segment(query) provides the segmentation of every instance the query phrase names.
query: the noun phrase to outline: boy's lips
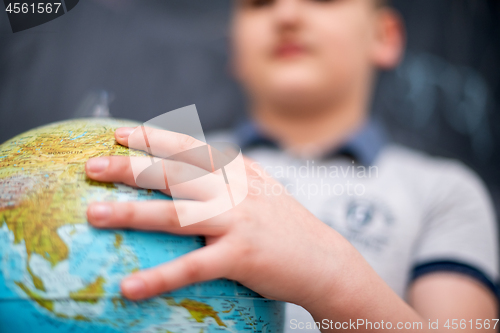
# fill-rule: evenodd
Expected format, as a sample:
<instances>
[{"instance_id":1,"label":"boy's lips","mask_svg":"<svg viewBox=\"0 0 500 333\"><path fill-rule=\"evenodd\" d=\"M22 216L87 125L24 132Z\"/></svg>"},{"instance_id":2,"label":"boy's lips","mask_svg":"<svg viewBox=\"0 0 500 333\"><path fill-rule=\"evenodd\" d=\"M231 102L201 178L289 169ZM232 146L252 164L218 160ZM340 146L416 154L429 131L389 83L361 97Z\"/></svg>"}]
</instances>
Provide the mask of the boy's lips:
<instances>
[{"instance_id":1,"label":"boy's lips","mask_svg":"<svg viewBox=\"0 0 500 333\"><path fill-rule=\"evenodd\" d=\"M290 58L302 55L306 53L307 52L307 48L302 45L298 43L288 42L284 43L282 43L276 47L273 53L274 56L278 58Z\"/></svg>"}]
</instances>

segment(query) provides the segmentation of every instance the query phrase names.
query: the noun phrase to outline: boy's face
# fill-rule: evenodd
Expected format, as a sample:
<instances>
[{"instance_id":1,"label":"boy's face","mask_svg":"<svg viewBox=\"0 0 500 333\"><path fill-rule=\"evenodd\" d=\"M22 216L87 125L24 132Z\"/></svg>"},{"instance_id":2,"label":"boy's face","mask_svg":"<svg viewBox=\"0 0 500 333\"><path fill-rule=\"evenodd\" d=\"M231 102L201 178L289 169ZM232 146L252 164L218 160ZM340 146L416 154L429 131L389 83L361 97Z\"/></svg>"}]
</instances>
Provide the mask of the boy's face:
<instances>
[{"instance_id":1,"label":"boy's face","mask_svg":"<svg viewBox=\"0 0 500 333\"><path fill-rule=\"evenodd\" d=\"M370 80L373 67L390 65L380 60L381 48L380 41L381 11L376 5L374 0L236 0L232 31L233 51L233 63L236 74L254 100L266 103L278 103L286 107L312 107L316 103L322 103L330 99L336 100L357 87L361 89Z\"/></svg>"}]
</instances>

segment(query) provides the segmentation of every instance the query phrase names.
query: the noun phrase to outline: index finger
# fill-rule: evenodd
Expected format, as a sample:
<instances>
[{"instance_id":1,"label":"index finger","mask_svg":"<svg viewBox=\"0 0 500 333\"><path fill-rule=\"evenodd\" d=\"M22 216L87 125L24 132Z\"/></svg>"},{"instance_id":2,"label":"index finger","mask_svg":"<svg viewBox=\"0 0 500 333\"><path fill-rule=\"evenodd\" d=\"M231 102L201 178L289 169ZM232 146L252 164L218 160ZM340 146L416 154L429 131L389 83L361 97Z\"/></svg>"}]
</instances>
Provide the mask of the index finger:
<instances>
[{"instance_id":1,"label":"index finger","mask_svg":"<svg viewBox=\"0 0 500 333\"><path fill-rule=\"evenodd\" d=\"M165 158L190 149L206 145L205 142L198 140L191 136L185 134L143 126L139 126L134 128L125 127L117 129L115 133L115 137L119 143L127 146L130 148L138 149L146 151L150 151L152 155Z\"/></svg>"}]
</instances>

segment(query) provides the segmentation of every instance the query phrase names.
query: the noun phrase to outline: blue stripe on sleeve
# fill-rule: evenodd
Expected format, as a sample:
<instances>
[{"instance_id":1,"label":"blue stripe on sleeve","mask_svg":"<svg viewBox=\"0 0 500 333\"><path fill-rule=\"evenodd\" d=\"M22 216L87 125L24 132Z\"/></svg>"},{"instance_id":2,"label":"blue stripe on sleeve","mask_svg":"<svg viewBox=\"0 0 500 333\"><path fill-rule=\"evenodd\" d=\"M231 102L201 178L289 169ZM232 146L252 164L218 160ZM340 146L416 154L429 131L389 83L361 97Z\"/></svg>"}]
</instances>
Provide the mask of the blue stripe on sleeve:
<instances>
[{"instance_id":1,"label":"blue stripe on sleeve","mask_svg":"<svg viewBox=\"0 0 500 333\"><path fill-rule=\"evenodd\" d=\"M500 302L500 289L498 283L495 283L480 270L470 265L461 262L445 260L441 260L439 261L435 261L429 262L415 266L412 272L410 281L413 281L419 277L430 273L442 271L450 272L454 272L466 275L475 279L481 283L493 292Z\"/></svg>"}]
</instances>

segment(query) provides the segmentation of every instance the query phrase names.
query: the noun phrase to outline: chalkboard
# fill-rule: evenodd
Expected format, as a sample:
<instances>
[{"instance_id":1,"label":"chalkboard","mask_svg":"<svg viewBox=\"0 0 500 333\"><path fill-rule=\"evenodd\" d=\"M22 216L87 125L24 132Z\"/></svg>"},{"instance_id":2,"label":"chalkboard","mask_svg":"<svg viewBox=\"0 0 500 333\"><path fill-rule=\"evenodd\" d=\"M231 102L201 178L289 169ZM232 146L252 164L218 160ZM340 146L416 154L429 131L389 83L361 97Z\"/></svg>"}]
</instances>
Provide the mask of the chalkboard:
<instances>
[{"instance_id":1,"label":"chalkboard","mask_svg":"<svg viewBox=\"0 0 500 333\"><path fill-rule=\"evenodd\" d=\"M35 28L12 34L6 15L0 15L0 142L36 126L77 116L79 107L90 93L104 89L110 93L112 116L144 121L169 110L196 103L205 130L228 127L241 117L246 108L242 93L231 77L229 68L227 31L231 0L86 0L62 17ZM385 123L394 141L427 151L432 154L460 159L477 171L493 193L497 207L500 212L500 2L496 0L395 0L394 5L405 19L408 39L406 55L401 65L394 71L381 73L373 101L373 113Z\"/></svg>"}]
</instances>

